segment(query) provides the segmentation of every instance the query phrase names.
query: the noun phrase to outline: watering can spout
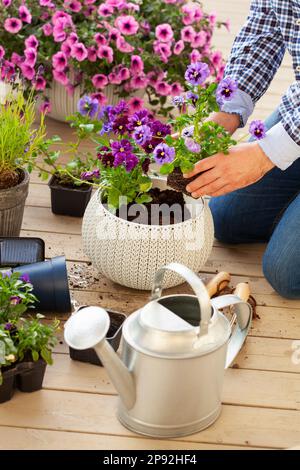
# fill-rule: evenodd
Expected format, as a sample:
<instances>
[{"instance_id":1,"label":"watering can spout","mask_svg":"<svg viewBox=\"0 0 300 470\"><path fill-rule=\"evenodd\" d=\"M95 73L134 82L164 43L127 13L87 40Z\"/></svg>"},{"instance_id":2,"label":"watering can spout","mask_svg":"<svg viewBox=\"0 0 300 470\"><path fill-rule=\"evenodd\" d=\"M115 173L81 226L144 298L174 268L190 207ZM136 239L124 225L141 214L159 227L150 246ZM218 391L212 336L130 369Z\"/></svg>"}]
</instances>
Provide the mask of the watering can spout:
<instances>
[{"instance_id":1,"label":"watering can spout","mask_svg":"<svg viewBox=\"0 0 300 470\"><path fill-rule=\"evenodd\" d=\"M113 384L118 392L123 403L128 410L132 408L136 400L136 394L133 376L110 345L105 339L107 333L110 325L110 320L106 311L99 307L88 307L80 310L72 316L65 324L65 341L72 348L80 350L94 348L101 361L106 369Z\"/></svg>"}]
</instances>

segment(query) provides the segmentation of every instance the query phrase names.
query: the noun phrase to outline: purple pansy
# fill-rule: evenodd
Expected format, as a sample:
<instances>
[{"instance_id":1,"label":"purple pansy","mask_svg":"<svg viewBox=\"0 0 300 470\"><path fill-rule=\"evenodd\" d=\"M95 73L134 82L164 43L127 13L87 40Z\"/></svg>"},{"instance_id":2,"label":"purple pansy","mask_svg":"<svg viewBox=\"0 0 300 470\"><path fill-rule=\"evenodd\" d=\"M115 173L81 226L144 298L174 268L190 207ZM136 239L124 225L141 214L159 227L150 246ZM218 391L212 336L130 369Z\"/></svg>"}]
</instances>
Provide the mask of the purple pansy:
<instances>
[{"instance_id":1,"label":"purple pansy","mask_svg":"<svg viewBox=\"0 0 300 470\"><path fill-rule=\"evenodd\" d=\"M127 131L128 117L126 116L122 116L117 118L116 118L112 125L112 128L115 134L124 135Z\"/></svg>"},{"instance_id":2,"label":"purple pansy","mask_svg":"<svg viewBox=\"0 0 300 470\"><path fill-rule=\"evenodd\" d=\"M9 331L13 328L14 325L11 323L9 322L5 324L4 329L4 330Z\"/></svg>"},{"instance_id":3,"label":"purple pansy","mask_svg":"<svg viewBox=\"0 0 300 470\"><path fill-rule=\"evenodd\" d=\"M17 305L21 303L22 299L18 296L11 296L10 299L10 303L13 305Z\"/></svg>"},{"instance_id":4,"label":"purple pansy","mask_svg":"<svg viewBox=\"0 0 300 470\"><path fill-rule=\"evenodd\" d=\"M133 138L137 144L142 145L144 144L152 138L152 132L149 126L147 125L142 125L140 126L135 128L135 129L132 135Z\"/></svg>"},{"instance_id":5,"label":"purple pansy","mask_svg":"<svg viewBox=\"0 0 300 470\"><path fill-rule=\"evenodd\" d=\"M153 136L153 137L162 138L166 137L167 135L171 134L171 127L168 125L164 124L157 120L151 123L150 126Z\"/></svg>"},{"instance_id":6,"label":"purple pansy","mask_svg":"<svg viewBox=\"0 0 300 470\"><path fill-rule=\"evenodd\" d=\"M192 85L200 85L204 83L209 76L210 74L209 68L207 64L203 62L197 62L189 65L185 73L185 79Z\"/></svg>"},{"instance_id":7,"label":"purple pansy","mask_svg":"<svg viewBox=\"0 0 300 470\"><path fill-rule=\"evenodd\" d=\"M25 273L20 276L20 280L25 283L30 283L30 278L28 274L26 273Z\"/></svg>"},{"instance_id":8,"label":"purple pansy","mask_svg":"<svg viewBox=\"0 0 300 470\"><path fill-rule=\"evenodd\" d=\"M191 101L193 106L196 106L196 104L199 98L199 96L195 93L191 91L188 91L186 96L188 100L190 100Z\"/></svg>"},{"instance_id":9,"label":"purple pansy","mask_svg":"<svg viewBox=\"0 0 300 470\"><path fill-rule=\"evenodd\" d=\"M135 155L131 153L119 153L119 154L115 156L114 162L114 166L116 167L122 165L124 166L127 172L131 171L138 165L139 161L139 160L136 155Z\"/></svg>"},{"instance_id":10,"label":"purple pansy","mask_svg":"<svg viewBox=\"0 0 300 470\"><path fill-rule=\"evenodd\" d=\"M130 154L132 151L132 144L127 139L123 139L120 141L116 141L112 142L111 147L113 155L118 158L127 154Z\"/></svg>"},{"instance_id":11,"label":"purple pansy","mask_svg":"<svg viewBox=\"0 0 300 470\"><path fill-rule=\"evenodd\" d=\"M143 150L144 148L145 153L149 154L153 153L154 150L156 146L160 144L162 141L163 140L158 138L154 138L149 141L147 141L143 146Z\"/></svg>"},{"instance_id":12,"label":"purple pansy","mask_svg":"<svg viewBox=\"0 0 300 470\"><path fill-rule=\"evenodd\" d=\"M135 113L129 118L128 129L131 130L135 129L137 127L141 127L139 126L145 125L149 123L149 114L147 110L143 109Z\"/></svg>"},{"instance_id":13,"label":"purple pansy","mask_svg":"<svg viewBox=\"0 0 300 470\"><path fill-rule=\"evenodd\" d=\"M189 137L185 139L185 145L190 152L195 153L199 153L201 150L201 145L199 144L193 139Z\"/></svg>"},{"instance_id":14,"label":"purple pansy","mask_svg":"<svg viewBox=\"0 0 300 470\"><path fill-rule=\"evenodd\" d=\"M98 100L87 95L85 96L79 100L78 105L78 112L83 116L88 116L91 118L95 117L97 113L99 104Z\"/></svg>"},{"instance_id":15,"label":"purple pansy","mask_svg":"<svg viewBox=\"0 0 300 470\"><path fill-rule=\"evenodd\" d=\"M174 160L175 156L175 148L171 147L164 143L162 143L157 146L156 147L154 151L154 157L155 161L159 164L170 163Z\"/></svg>"},{"instance_id":16,"label":"purple pansy","mask_svg":"<svg viewBox=\"0 0 300 470\"><path fill-rule=\"evenodd\" d=\"M179 107L177 108L182 108L184 106L185 102L185 98L183 96L179 95L174 97L173 96L172 101L173 105Z\"/></svg>"},{"instance_id":17,"label":"purple pansy","mask_svg":"<svg viewBox=\"0 0 300 470\"><path fill-rule=\"evenodd\" d=\"M264 123L260 120L255 120L250 123L249 131L252 136L257 139L260 140L266 137L266 128Z\"/></svg>"},{"instance_id":18,"label":"purple pansy","mask_svg":"<svg viewBox=\"0 0 300 470\"><path fill-rule=\"evenodd\" d=\"M218 102L221 103L232 100L236 93L237 93L238 87L238 83L230 77L227 77L221 81L218 86L216 93L216 97Z\"/></svg>"}]
</instances>

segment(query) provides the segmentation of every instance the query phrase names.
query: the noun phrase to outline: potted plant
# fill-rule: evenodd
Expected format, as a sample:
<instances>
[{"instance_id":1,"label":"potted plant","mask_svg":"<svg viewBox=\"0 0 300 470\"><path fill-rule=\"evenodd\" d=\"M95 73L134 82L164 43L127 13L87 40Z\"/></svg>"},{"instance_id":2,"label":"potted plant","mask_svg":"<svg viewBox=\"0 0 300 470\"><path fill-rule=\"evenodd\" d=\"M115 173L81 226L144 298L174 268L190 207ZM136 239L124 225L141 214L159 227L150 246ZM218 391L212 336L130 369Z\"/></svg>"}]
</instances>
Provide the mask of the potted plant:
<instances>
[{"instance_id":1,"label":"potted plant","mask_svg":"<svg viewBox=\"0 0 300 470\"><path fill-rule=\"evenodd\" d=\"M27 100L26 100L20 88L7 95L3 103L0 103L0 159L0 236L19 236L22 222L25 202L28 194L29 174L33 168L34 162L37 156L37 150L45 135L44 118L43 114L40 115L40 119L37 128L34 128L35 116L35 101L31 92Z\"/></svg>"},{"instance_id":2,"label":"potted plant","mask_svg":"<svg viewBox=\"0 0 300 470\"><path fill-rule=\"evenodd\" d=\"M39 151L43 158L43 166L37 164L37 167L40 171L40 175L43 180L47 180L51 176L50 180L48 184L51 192L51 209L54 214L71 216L76 217L82 217L92 194L92 187L79 178L85 169L94 165L96 157L89 152L80 152L80 144L91 134L85 129L86 125L83 122L82 125L76 129L76 142L71 142L63 144L63 149L64 154L69 156L67 163L62 164L59 159L62 152L57 150L52 150L52 146L63 141L59 136L55 136L41 143ZM101 129L101 123L95 118L92 122L94 133ZM98 110L99 105L97 100L91 99ZM89 118L95 117L90 113Z\"/></svg>"},{"instance_id":3,"label":"potted plant","mask_svg":"<svg viewBox=\"0 0 300 470\"><path fill-rule=\"evenodd\" d=\"M166 97L178 95L184 83L184 71L191 59L197 61L201 58L208 63L216 78L220 79L223 73L224 63L221 53L212 48L212 39L215 28L223 25L228 27L228 22L218 22L214 13L209 14L204 11L200 1L189 2L184 0L135 0L128 2L121 0L70 1L60 0L54 2L29 0L4 1L0 13L0 58L3 62L1 77L9 80L11 75L19 73L31 89L33 85L43 98L42 108L52 109L50 114L58 120L76 111L76 104L81 94L93 92L102 105L107 100L109 104L115 104L121 97L130 96L133 110L141 107L143 93L147 93L151 105L166 113L172 108Z\"/></svg>"},{"instance_id":4,"label":"potted plant","mask_svg":"<svg viewBox=\"0 0 300 470\"><path fill-rule=\"evenodd\" d=\"M36 301L31 283L27 274L14 273L2 271L0 277L0 382L0 403L9 400L12 396L15 387L24 392L29 392L41 389L46 366L53 363L51 352L56 343L56 333L60 324L56 320L51 324L44 324L42 315L37 314L35 318L31 317L21 317Z\"/></svg>"}]
</instances>

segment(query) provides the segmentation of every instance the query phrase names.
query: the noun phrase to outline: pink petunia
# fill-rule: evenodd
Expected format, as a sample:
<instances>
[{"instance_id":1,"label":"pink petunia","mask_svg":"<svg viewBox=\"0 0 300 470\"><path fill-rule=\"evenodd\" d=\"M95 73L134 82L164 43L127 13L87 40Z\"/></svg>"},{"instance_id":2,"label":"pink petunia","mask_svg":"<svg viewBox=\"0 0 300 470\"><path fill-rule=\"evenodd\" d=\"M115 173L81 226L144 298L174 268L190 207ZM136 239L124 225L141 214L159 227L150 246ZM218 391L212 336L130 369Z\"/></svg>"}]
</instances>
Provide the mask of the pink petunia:
<instances>
[{"instance_id":1,"label":"pink petunia","mask_svg":"<svg viewBox=\"0 0 300 470\"><path fill-rule=\"evenodd\" d=\"M194 36L191 42L191 46L194 48L197 48L202 47L206 44L207 38L205 31L198 31Z\"/></svg>"},{"instance_id":2,"label":"pink petunia","mask_svg":"<svg viewBox=\"0 0 300 470\"><path fill-rule=\"evenodd\" d=\"M95 46L92 46L88 48L88 60L91 62L96 62L97 60L97 50Z\"/></svg>"},{"instance_id":3,"label":"pink petunia","mask_svg":"<svg viewBox=\"0 0 300 470\"><path fill-rule=\"evenodd\" d=\"M192 42L194 39L196 32L192 26L185 26L181 31L181 39L185 42Z\"/></svg>"},{"instance_id":4,"label":"pink petunia","mask_svg":"<svg viewBox=\"0 0 300 470\"><path fill-rule=\"evenodd\" d=\"M36 49L32 48L26 48L24 52L25 57L25 61L29 66L34 67L34 66L36 63L37 58L37 54Z\"/></svg>"},{"instance_id":5,"label":"pink petunia","mask_svg":"<svg viewBox=\"0 0 300 470\"><path fill-rule=\"evenodd\" d=\"M180 40L176 42L174 46L173 51L175 55L180 55L182 51L183 51L185 46L183 41L181 40Z\"/></svg>"},{"instance_id":6,"label":"pink petunia","mask_svg":"<svg viewBox=\"0 0 300 470\"><path fill-rule=\"evenodd\" d=\"M104 3L99 6L98 11L99 16L105 17L109 17L114 13L114 9L111 5Z\"/></svg>"},{"instance_id":7,"label":"pink petunia","mask_svg":"<svg viewBox=\"0 0 300 470\"><path fill-rule=\"evenodd\" d=\"M136 55L132 55L131 58L131 65L130 70L133 75L139 74L139 73L143 72L144 68L144 64L143 61L140 56Z\"/></svg>"},{"instance_id":8,"label":"pink petunia","mask_svg":"<svg viewBox=\"0 0 300 470\"><path fill-rule=\"evenodd\" d=\"M35 78L34 82L34 86L37 91L44 91L46 89L46 85L47 83L44 77L43 76L39 76Z\"/></svg>"},{"instance_id":9,"label":"pink petunia","mask_svg":"<svg viewBox=\"0 0 300 470\"><path fill-rule=\"evenodd\" d=\"M124 81L129 79L130 77L130 72L128 68L126 67L122 67L118 73L118 75L121 81Z\"/></svg>"},{"instance_id":10,"label":"pink petunia","mask_svg":"<svg viewBox=\"0 0 300 470\"><path fill-rule=\"evenodd\" d=\"M12 1L13 0L2 0L2 2L3 6L7 8L8 7L11 5Z\"/></svg>"},{"instance_id":11,"label":"pink petunia","mask_svg":"<svg viewBox=\"0 0 300 470\"><path fill-rule=\"evenodd\" d=\"M33 67L25 62L23 62L20 67L23 75L25 78L31 81L35 76L35 71Z\"/></svg>"},{"instance_id":12,"label":"pink petunia","mask_svg":"<svg viewBox=\"0 0 300 470\"><path fill-rule=\"evenodd\" d=\"M169 96L171 93L171 87L167 82L161 81L155 85L155 90L159 95L164 96Z\"/></svg>"},{"instance_id":13,"label":"pink petunia","mask_svg":"<svg viewBox=\"0 0 300 470\"><path fill-rule=\"evenodd\" d=\"M193 49L190 55L190 59L192 63L200 62L202 57L200 53L197 49Z\"/></svg>"},{"instance_id":14,"label":"pink petunia","mask_svg":"<svg viewBox=\"0 0 300 470\"><path fill-rule=\"evenodd\" d=\"M171 90L170 92L172 96L177 96L182 94L184 90L180 83L178 82L173 82L175 83L171 84Z\"/></svg>"},{"instance_id":15,"label":"pink petunia","mask_svg":"<svg viewBox=\"0 0 300 470\"><path fill-rule=\"evenodd\" d=\"M120 16L116 18L115 22L115 26L119 29L122 34L127 35L132 35L136 34L139 28L139 24L132 15L123 15L125 16Z\"/></svg>"},{"instance_id":16,"label":"pink petunia","mask_svg":"<svg viewBox=\"0 0 300 470\"><path fill-rule=\"evenodd\" d=\"M7 60L5 60L2 67L0 67L0 72L1 72L0 76L1 80L10 80L15 74L15 67L13 63Z\"/></svg>"},{"instance_id":17,"label":"pink petunia","mask_svg":"<svg viewBox=\"0 0 300 470\"><path fill-rule=\"evenodd\" d=\"M65 72L60 71L56 70L53 70L53 76L54 80L63 85L66 86L69 84L69 80Z\"/></svg>"},{"instance_id":18,"label":"pink petunia","mask_svg":"<svg viewBox=\"0 0 300 470\"><path fill-rule=\"evenodd\" d=\"M91 96L92 99L97 99L100 106L104 106L107 102L107 97L101 92L96 92L98 93L93 93Z\"/></svg>"},{"instance_id":19,"label":"pink petunia","mask_svg":"<svg viewBox=\"0 0 300 470\"><path fill-rule=\"evenodd\" d=\"M78 42L78 37L76 33L74 32L72 32L68 35L67 40L68 42L71 46Z\"/></svg>"},{"instance_id":20,"label":"pink petunia","mask_svg":"<svg viewBox=\"0 0 300 470\"><path fill-rule=\"evenodd\" d=\"M11 62L16 65L20 67L20 66L23 62L23 58L17 53L13 52L11 56Z\"/></svg>"},{"instance_id":21,"label":"pink petunia","mask_svg":"<svg viewBox=\"0 0 300 470\"><path fill-rule=\"evenodd\" d=\"M121 84L121 80L119 76L119 75L114 72L112 72L108 74L108 79L109 83L117 85Z\"/></svg>"},{"instance_id":22,"label":"pink petunia","mask_svg":"<svg viewBox=\"0 0 300 470\"><path fill-rule=\"evenodd\" d=\"M105 59L108 63L112 63L113 61L113 50L111 47L107 46L100 46L98 50L98 57L101 59Z\"/></svg>"},{"instance_id":23,"label":"pink petunia","mask_svg":"<svg viewBox=\"0 0 300 470\"><path fill-rule=\"evenodd\" d=\"M52 60L52 62L53 68L60 72L64 71L66 68L68 64L67 57L65 53L61 51L53 55Z\"/></svg>"},{"instance_id":24,"label":"pink petunia","mask_svg":"<svg viewBox=\"0 0 300 470\"><path fill-rule=\"evenodd\" d=\"M72 57L71 56L72 51L72 47L69 43L67 39L66 41L64 41L61 45L61 50L65 55L68 58Z\"/></svg>"},{"instance_id":25,"label":"pink petunia","mask_svg":"<svg viewBox=\"0 0 300 470\"><path fill-rule=\"evenodd\" d=\"M49 101L50 100L47 100L43 102L40 106L39 110L41 114L47 114L51 112L51 105Z\"/></svg>"},{"instance_id":26,"label":"pink petunia","mask_svg":"<svg viewBox=\"0 0 300 470\"><path fill-rule=\"evenodd\" d=\"M0 45L0 60L2 60L4 58L5 54L5 48L4 50L3 46Z\"/></svg>"},{"instance_id":27,"label":"pink petunia","mask_svg":"<svg viewBox=\"0 0 300 470\"><path fill-rule=\"evenodd\" d=\"M134 77L130 80L130 85L132 89L142 89L147 87L148 83L148 79L146 75L142 74L139 75Z\"/></svg>"},{"instance_id":28,"label":"pink petunia","mask_svg":"<svg viewBox=\"0 0 300 470\"><path fill-rule=\"evenodd\" d=\"M143 109L144 105L144 100L138 97L133 97L128 101L128 105L130 114L132 114Z\"/></svg>"},{"instance_id":29,"label":"pink petunia","mask_svg":"<svg viewBox=\"0 0 300 470\"><path fill-rule=\"evenodd\" d=\"M109 40L112 41L117 41L120 36L121 35L119 30L115 28L110 28L109 33Z\"/></svg>"},{"instance_id":30,"label":"pink petunia","mask_svg":"<svg viewBox=\"0 0 300 470\"><path fill-rule=\"evenodd\" d=\"M21 30L23 25L21 20L19 18L11 17L12 18L7 18L4 23L4 26L5 30L9 32L9 33L16 34Z\"/></svg>"},{"instance_id":31,"label":"pink petunia","mask_svg":"<svg viewBox=\"0 0 300 470\"><path fill-rule=\"evenodd\" d=\"M25 44L26 48L33 48L37 49L39 45L39 42L35 35L31 35L25 40Z\"/></svg>"},{"instance_id":32,"label":"pink petunia","mask_svg":"<svg viewBox=\"0 0 300 470\"><path fill-rule=\"evenodd\" d=\"M93 86L97 89L102 89L108 84L108 80L106 76L107 75L101 74L96 74L98 75L94 75L92 79Z\"/></svg>"},{"instance_id":33,"label":"pink petunia","mask_svg":"<svg viewBox=\"0 0 300 470\"><path fill-rule=\"evenodd\" d=\"M216 24L217 18L217 16L215 12L213 12L209 14L209 22L211 27L214 28Z\"/></svg>"},{"instance_id":34,"label":"pink petunia","mask_svg":"<svg viewBox=\"0 0 300 470\"><path fill-rule=\"evenodd\" d=\"M108 44L107 40L104 35L100 33L96 33L94 36L94 40L95 40L98 46L106 45Z\"/></svg>"},{"instance_id":35,"label":"pink petunia","mask_svg":"<svg viewBox=\"0 0 300 470\"><path fill-rule=\"evenodd\" d=\"M47 23L42 26L42 30L45 36L51 36L53 33L53 28L51 24L49 23Z\"/></svg>"},{"instance_id":36,"label":"pink petunia","mask_svg":"<svg viewBox=\"0 0 300 470\"><path fill-rule=\"evenodd\" d=\"M80 12L82 8L80 1L76 0L64 0L64 4L65 8L67 8L76 13Z\"/></svg>"},{"instance_id":37,"label":"pink petunia","mask_svg":"<svg viewBox=\"0 0 300 470\"><path fill-rule=\"evenodd\" d=\"M157 26L155 30L155 34L157 39L162 42L169 42L173 40L174 35L173 31L171 27L168 23L164 23Z\"/></svg>"},{"instance_id":38,"label":"pink petunia","mask_svg":"<svg viewBox=\"0 0 300 470\"><path fill-rule=\"evenodd\" d=\"M19 18L24 22L30 24L32 21L32 16L30 12L26 6L25 5L21 5L19 8L18 13L19 11Z\"/></svg>"},{"instance_id":39,"label":"pink petunia","mask_svg":"<svg viewBox=\"0 0 300 470\"><path fill-rule=\"evenodd\" d=\"M88 53L86 48L83 43L77 42L72 47L72 49L71 56L80 62L84 61L88 57Z\"/></svg>"},{"instance_id":40,"label":"pink petunia","mask_svg":"<svg viewBox=\"0 0 300 470\"><path fill-rule=\"evenodd\" d=\"M117 48L120 52L129 53L133 52L134 51L134 47L129 44L121 35L117 40L116 43Z\"/></svg>"}]
</instances>

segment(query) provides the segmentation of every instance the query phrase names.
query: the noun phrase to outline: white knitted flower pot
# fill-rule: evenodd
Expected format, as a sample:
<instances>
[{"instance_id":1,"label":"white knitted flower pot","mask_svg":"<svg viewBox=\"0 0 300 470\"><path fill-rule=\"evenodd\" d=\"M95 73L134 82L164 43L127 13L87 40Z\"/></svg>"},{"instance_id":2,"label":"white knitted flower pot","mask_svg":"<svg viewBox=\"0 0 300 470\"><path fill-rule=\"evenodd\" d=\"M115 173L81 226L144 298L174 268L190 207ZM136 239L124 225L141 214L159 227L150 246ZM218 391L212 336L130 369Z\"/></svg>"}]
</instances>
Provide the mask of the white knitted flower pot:
<instances>
[{"instance_id":1,"label":"white knitted flower pot","mask_svg":"<svg viewBox=\"0 0 300 470\"><path fill-rule=\"evenodd\" d=\"M171 225L143 225L118 218L107 210L101 202L101 194L98 190L93 196L85 212L82 229L84 250L96 269L105 276L115 282L128 287L143 290L151 290L155 273L160 267L171 262L178 262L184 264L195 272L199 271L205 264L212 250L214 231L212 216L207 201L198 200L185 196L186 203L192 215L190 219L183 222ZM167 288L183 283L182 278L170 272L165 279ZM167 185L165 179L159 178L153 178L155 187L166 189Z\"/></svg>"},{"instance_id":2,"label":"white knitted flower pot","mask_svg":"<svg viewBox=\"0 0 300 470\"><path fill-rule=\"evenodd\" d=\"M84 90L80 86L76 87L73 95L71 96L68 94L64 86L54 81L48 93L49 100L51 104L51 111L49 114L50 117L56 120L64 122L67 116L69 116L77 112L77 105L79 100L82 96L84 94ZM107 98L107 104L116 105L121 99L116 92L117 87L114 85L109 85L103 90ZM146 91L142 90L138 90L134 94L134 96L143 97Z\"/></svg>"}]
</instances>

